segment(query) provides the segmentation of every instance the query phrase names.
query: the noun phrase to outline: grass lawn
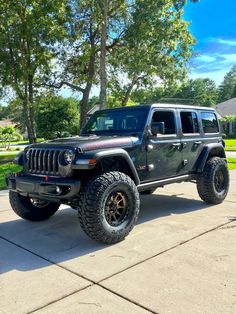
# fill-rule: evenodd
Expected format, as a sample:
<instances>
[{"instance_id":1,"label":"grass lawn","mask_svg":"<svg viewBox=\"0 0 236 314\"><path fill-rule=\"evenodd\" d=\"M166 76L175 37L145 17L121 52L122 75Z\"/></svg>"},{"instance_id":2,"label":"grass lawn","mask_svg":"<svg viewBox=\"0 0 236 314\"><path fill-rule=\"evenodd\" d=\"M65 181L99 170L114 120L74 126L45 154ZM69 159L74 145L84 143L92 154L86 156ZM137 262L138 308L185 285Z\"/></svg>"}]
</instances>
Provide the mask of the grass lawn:
<instances>
[{"instance_id":1,"label":"grass lawn","mask_svg":"<svg viewBox=\"0 0 236 314\"><path fill-rule=\"evenodd\" d=\"M227 150L236 151L236 139L226 139L224 140L226 145L225 150Z\"/></svg>"},{"instance_id":2,"label":"grass lawn","mask_svg":"<svg viewBox=\"0 0 236 314\"><path fill-rule=\"evenodd\" d=\"M0 167L3 164L10 162L12 162L16 156L19 152L20 151L3 151L5 152L0 152Z\"/></svg>"},{"instance_id":3,"label":"grass lawn","mask_svg":"<svg viewBox=\"0 0 236 314\"><path fill-rule=\"evenodd\" d=\"M227 158L228 164L229 171L230 170L236 170L236 158Z\"/></svg>"},{"instance_id":4,"label":"grass lawn","mask_svg":"<svg viewBox=\"0 0 236 314\"><path fill-rule=\"evenodd\" d=\"M29 143L29 141L14 141L10 142L10 145L28 145ZM37 141L39 143L44 141L44 139L42 138L38 138Z\"/></svg>"},{"instance_id":5,"label":"grass lawn","mask_svg":"<svg viewBox=\"0 0 236 314\"><path fill-rule=\"evenodd\" d=\"M6 188L5 178L7 174L17 172L21 170L21 167L12 163L6 163L4 164L0 164L0 190Z\"/></svg>"}]
</instances>

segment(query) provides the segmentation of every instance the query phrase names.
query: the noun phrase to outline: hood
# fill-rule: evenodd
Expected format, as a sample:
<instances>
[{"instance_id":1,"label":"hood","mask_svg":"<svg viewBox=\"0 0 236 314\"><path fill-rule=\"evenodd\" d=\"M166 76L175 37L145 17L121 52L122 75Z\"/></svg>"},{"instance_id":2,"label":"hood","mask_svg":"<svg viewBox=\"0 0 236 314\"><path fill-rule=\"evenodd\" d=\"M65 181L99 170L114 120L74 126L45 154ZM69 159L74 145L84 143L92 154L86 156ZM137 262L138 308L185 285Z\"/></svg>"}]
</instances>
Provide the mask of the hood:
<instances>
[{"instance_id":1,"label":"hood","mask_svg":"<svg viewBox=\"0 0 236 314\"><path fill-rule=\"evenodd\" d=\"M31 147L36 147L43 148L43 147L68 148L66 147L80 148L84 151L89 151L102 149L115 148L120 148L131 147L140 140L138 137L128 136L74 136L76 137L71 137L58 139L42 143L32 145Z\"/></svg>"}]
</instances>

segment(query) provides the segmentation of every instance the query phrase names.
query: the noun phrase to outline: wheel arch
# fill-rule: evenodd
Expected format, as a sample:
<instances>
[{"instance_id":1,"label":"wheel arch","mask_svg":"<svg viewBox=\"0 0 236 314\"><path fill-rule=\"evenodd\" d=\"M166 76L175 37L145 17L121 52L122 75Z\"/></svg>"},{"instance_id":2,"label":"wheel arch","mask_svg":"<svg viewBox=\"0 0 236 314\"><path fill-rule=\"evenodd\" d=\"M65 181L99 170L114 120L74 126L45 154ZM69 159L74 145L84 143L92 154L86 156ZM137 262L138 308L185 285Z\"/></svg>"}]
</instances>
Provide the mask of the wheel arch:
<instances>
[{"instance_id":1,"label":"wheel arch","mask_svg":"<svg viewBox=\"0 0 236 314\"><path fill-rule=\"evenodd\" d=\"M94 156L94 157L97 161L97 167L102 164L102 165L106 164L111 165L114 160L117 162L115 163L121 167L110 169L108 170L117 170L126 174L134 181L136 185L140 185L140 180L136 169L132 160L127 152L123 149L115 149L113 150L109 150L97 152Z\"/></svg>"},{"instance_id":2,"label":"wheel arch","mask_svg":"<svg viewBox=\"0 0 236 314\"><path fill-rule=\"evenodd\" d=\"M112 171L119 171L131 177L130 178L134 181L136 185L140 185L140 180L136 169L132 160L129 155L127 151L121 148L113 149L91 151L86 153L75 161L75 164L73 165L73 169L78 170L82 170L99 172Z\"/></svg>"},{"instance_id":3,"label":"wheel arch","mask_svg":"<svg viewBox=\"0 0 236 314\"><path fill-rule=\"evenodd\" d=\"M207 161L209 159L213 157L227 158L226 157L226 156L223 145L219 143L213 143L204 147L203 150L200 155L197 164L197 172L202 172Z\"/></svg>"}]
</instances>

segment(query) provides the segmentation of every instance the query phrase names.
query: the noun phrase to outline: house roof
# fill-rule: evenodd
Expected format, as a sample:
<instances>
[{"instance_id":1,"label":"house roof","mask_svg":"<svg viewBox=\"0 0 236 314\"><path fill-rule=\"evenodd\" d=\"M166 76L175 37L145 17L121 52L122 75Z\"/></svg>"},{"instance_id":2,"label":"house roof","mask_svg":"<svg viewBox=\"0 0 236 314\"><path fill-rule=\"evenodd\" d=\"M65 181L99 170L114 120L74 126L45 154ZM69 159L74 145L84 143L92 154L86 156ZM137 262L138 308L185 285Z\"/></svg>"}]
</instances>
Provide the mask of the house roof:
<instances>
[{"instance_id":1,"label":"house roof","mask_svg":"<svg viewBox=\"0 0 236 314\"><path fill-rule=\"evenodd\" d=\"M216 110L222 117L230 115L231 116L236 116L236 97L231 99L216 105Z\"/></svg>"},{"instance_id":2,"label":"house roof","mask_svg":"<svg viewBox=\"0 0 236 314\"><path fill-rule=\"evenodd\" d=\"M5 120L0 120L0 127L1 127L11 126L9 125L14 126L17 124L13 122L9 119L3 119Z\"/></svg>"}]
</instances>

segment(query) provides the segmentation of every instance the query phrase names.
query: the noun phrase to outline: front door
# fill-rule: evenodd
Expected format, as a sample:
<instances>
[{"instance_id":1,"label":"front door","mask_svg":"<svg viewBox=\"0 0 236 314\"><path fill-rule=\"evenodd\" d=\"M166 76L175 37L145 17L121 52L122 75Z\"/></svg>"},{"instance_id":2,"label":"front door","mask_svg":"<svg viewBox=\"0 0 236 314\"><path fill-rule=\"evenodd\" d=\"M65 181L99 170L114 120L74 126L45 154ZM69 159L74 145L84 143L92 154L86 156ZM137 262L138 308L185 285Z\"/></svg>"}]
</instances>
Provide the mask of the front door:
<instances>
[{"instance_id":1,"label":"front door","mask_svg":"<svg viewBox=\"0 0 236 314\"><path fill-rule=\"evenodd\" d=\"M150 135L147 141L147 176L146 181L157 180L175 176L178 176L181 170L181 154L181 142L179 138L179 132L177 126L176 111L173 109L155 109L153 112L151 122L164 122L164 134L159 134L156 136Z\"/></svg>"}]
</instances>

